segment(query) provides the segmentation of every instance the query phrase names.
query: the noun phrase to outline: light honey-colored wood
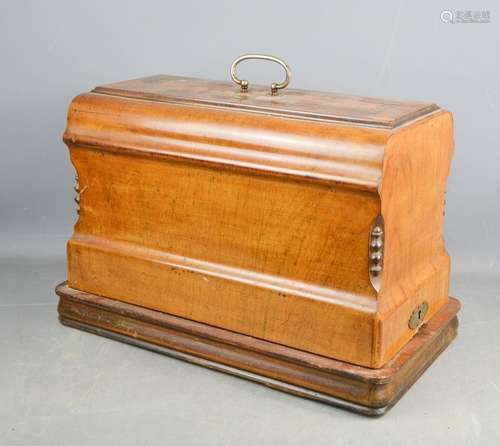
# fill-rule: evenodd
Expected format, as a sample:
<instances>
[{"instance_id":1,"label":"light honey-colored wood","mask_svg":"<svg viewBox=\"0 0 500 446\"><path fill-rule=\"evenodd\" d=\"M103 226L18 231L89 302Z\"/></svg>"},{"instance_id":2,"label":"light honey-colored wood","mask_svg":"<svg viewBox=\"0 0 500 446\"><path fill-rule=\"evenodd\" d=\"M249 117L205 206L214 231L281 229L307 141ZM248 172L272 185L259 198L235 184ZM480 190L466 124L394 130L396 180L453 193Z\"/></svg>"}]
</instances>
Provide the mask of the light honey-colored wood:
<instances>
[{"instance_id":1,"label":"light honey-colored wood","mask_svg":"<svg viewBox=\"0 0 500 446\"><path fill-rule=\"evenodd\" d=\"M450 265L450 259L445 249L443 237L444 197L453 149L453 127L451 113L442 112L418 121L401 129L392 136L385 151L383 173L380 189L381 211L384 216L386 236L384 253L385 259L382 286L378 300L378 316L379 322L378 339L374 346L380 350L378 365L384 365L415 333L408 328L408 316L421 302L426 301L430 306L424 321L429 320L448 300Z\"/></svg>"},{"instance_id":2,"label":"light honey-colored wood","mask_svg":"<svg viewBox=\"0 0 500 446\"><path fill-rule=\"evenodd\" d=\"M430 303L426 321L448 301L449 260L442 241L444 191L453 147L451 115L430 104L390 102L333 97L335 107L321 114L320 109L330 96L296 93L249 99L224 83L175 82L174 92L160 94L166 82L164 77L125 84L104 87L75 99L70 108L65 136L79 180L80 216L68 245L69 287L189 319L324 356L368 367L382 367L417 332L407 327L410 314L421 301ZM368 275L368 246L371 226L380 213L385 221L384 269L379 293L373 288ZM149 86L142 97L139 89ZM360 108L352 118L357 102ZM178 96L184 87L185 97Z\"/></svg>"}]
</instances>

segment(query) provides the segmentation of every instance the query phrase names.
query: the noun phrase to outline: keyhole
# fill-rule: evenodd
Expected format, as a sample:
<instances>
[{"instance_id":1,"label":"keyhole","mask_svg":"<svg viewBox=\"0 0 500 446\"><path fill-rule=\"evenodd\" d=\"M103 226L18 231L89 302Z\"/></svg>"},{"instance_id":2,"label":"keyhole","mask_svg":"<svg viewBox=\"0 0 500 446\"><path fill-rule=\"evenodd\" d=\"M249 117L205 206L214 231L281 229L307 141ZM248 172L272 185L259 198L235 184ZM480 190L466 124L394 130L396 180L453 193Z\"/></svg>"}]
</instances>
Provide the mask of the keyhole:
<instances>
[{"instance_id":1,"label":"keyhole","mask_svg":"<svg viewBox=\"0 0 500 446\"><path fill-rule=\"evenodd\" d=\"M428 306L427 302L423 302L416 308L414 310L410 316L409 320L408 325L410 329L417 329L420 324L422 323L425 316L428 310Z\"/></svg>"}]
</instances>

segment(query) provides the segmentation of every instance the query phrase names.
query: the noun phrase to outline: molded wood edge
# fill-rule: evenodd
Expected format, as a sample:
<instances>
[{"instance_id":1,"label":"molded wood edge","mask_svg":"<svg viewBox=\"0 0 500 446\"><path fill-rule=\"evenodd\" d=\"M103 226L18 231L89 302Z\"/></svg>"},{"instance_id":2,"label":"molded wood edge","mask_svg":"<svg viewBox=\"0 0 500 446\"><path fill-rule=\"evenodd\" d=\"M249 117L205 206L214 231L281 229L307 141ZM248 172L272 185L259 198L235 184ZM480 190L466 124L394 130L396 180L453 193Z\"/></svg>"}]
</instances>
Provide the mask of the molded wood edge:
<instances>
[{"instance_id":1,"label":"molded wood edge","mask_svg":"<svg viewBox=\"0 0 500 446\"><path fill-rule=\"evenodd\" d=\"M178 255L126 242L103 239L91 235L75 233L69 243L95 247L100 250L110 253L123 254L132 257L139 258L164 265L173 270L181 270L207 277L212 277L235 282L278 292L284 294L343 307L368 314L374 314L377 309L377 302L373 298L307 283L282 277L229 266Z\"/></svg>"},{"instance_id":2,"label":"molded wood edge","mask_svg":"<svg viewBox=\"0 0 500 446\"><path fill-rule=\"evenodd\" d=\"M375 191L380 181L385 144L390 136L390 130L357 128L312 122L299 122L289 119L253 115L248 113L219 110L207 110L183 105L151 102L90 93L77 96L70 106L64 141L69 144L147 156L159 156L176 157L277 173L344 184Z\"/></svg>"},{"instance_id":3,"label":"molded wood edge","mask_svg":"<svg viewBox=\"0 0 500 446\"><path fill-rule=\"evenodd\" d=\"M55 288L60 298L58 309L61 323L163 353L201 365L248 379L295 394L370 415L381 415L396 402L455 337L458 323L456 315L460 305L454 298L421 329L417 336L400 351L384 368L375 370L316 355L181 318L72 289L64 283ZM350 406L346 401L363 406Z\"/></svg>"},{"instance_id":4,"label":"molded wood edge","mask_svg":"<svg viewBox=\"0 0 500 446\"><path fill-rule=\"evenodd\" d=\"M344 361L370 366L376 301L358 296L344 296L335 290L322 290L323 295L318 294L318 288L309 285L239 270L235 275L233 269L189 259L183 259L161 252L111 241L76 235L68 242L69 284L72 288L99 295L99 290L106 289L106 297L163 312L284 345L292 345L296 348L331 357L334 355ZM317 321L299 333L296 328L298 323L302 324L304 320ZM124 291L120 285L120 280L125 275L130 286ZM205 300L189 300L192 295L211 296ZM356 348L346 348L346 340ZM335 314L338 320L328 316ZM265 319L259 316L266 313ZM225 312L217 311L223 307ZM223 288L225 293L218 293Z\"/></svg>"},{"instance_id":5,"label":"molded wood edge","mask_svg":"<svg viewBox=\"0 0 500 446\"><path fill-rule=\"evenodd\" d=\"M327 122L337 124L360 125L392 129L413 120L431 113L439 108L436 104L427 102L398 100L356 96L331 92L325 92L288 88L276 95L271 95L267 86L253 84L247 93L242 93L239 88L230 82L201 79L168 75L155 75L148 77L130 80L96 87L92 92L155 102L180 103L192 106L216 108L302 120Z\"/></svg>"}]
</instances>

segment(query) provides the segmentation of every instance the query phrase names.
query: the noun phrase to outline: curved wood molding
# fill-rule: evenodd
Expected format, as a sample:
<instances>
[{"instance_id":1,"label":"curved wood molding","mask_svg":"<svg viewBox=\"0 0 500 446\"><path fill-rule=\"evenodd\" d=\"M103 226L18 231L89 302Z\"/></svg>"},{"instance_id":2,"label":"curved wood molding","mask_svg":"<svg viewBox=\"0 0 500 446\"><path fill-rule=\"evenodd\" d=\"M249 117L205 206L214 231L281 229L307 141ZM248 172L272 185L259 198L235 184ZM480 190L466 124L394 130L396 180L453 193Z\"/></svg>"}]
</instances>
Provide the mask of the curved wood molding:
<instances>
[{"instance_id":1,"label":"curved wood molding","mask_svg":"<svg viewBox=\"0 0 500 446\"><path fill-rule=\"evenodd\" d=\"M428 306L425 323L448 301L449 259L442 240L444 195L453 148L452 116L433 104L377 100L295 90L271 97L258 88L245 95L224 83L160 76L102 87L78 97L71 103L65 137L78 178L80 216L68 246L70 287L171 314L339 360L374 368L382 367L418 332L408 327L408 316L424 301ZM382 270L374 286L370 280L369 246L373 223L380 215L384 222Z\"/></svg>"},{"instance_id":2,"label":"curved wood molding","mask_svg":"<svg viewBox=\"0 0 500 446\"><path fill-rule=\"evenodd\" d=\"M315 122L303 122L231 111L200 108L190 106L138 100L90 93L77 97L70 106L68 124L64 137L65 143L147 156L174 157L308 178L329 181L376 190L381 178L384 148L390 134L387 130L342 128Z\"/></svg>"}]
</instances>

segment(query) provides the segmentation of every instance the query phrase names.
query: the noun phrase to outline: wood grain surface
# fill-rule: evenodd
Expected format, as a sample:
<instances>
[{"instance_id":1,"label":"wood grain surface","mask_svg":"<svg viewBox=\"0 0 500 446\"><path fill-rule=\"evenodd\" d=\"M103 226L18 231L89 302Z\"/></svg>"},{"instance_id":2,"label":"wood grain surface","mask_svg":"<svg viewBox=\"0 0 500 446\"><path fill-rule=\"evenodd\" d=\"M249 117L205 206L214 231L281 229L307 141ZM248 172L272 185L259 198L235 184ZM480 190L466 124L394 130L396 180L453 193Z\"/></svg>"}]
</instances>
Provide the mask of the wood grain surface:
<instances>
[{"instance_id":1,"label":"wood grain surface","mask_svg":"<svg viewBox=\"0 0 500 446\"><path fill-rule=\"evenodd\" d=\"M427 102L393 100L362 97L350 95L288 88L276 95L271 95L268 87L252 85L249 92L244 93L233 83L167 75L158 75L96 87L93 91L97 93L175 103L191 104L248 111L302 119L332 122L343 122L392 128L438 109L435 104Z\"/></svg>"},{"instance_id":2,"label":"wood grain surface","mask_svg":"<svg viewBox=\"0 0 500 446\"><path fill-rule=\"evenodd\" d=\"M442 241L444 194L453 146L451 114L428 104L374 100L294 91L265 99L258 87L245 98L236 90L224 84L167 77L156 77L100 88L76 98L70 106L65 136L78 177L80 215L68 247L68 280L71 287L335 359L373 368L383 367L417 332L407 325L413 309L424 301L430 305L425 322L448 302L449 260ZM372 224L380 214L385 220L384 268L379 293L370 283L368 249Z\"/></svg>"},{"instance_id":3,"label":"wood grain surface","mask_svg":"<svg viewBox=\"0 0 500 446\"><path fill-rule=\"evenodd\" d=\"M368 415L381 415L394 405L404 393L456 336L458 301L451 299L420 331L385 367L376 370L362 367L331 359L170 315L72 289L64 283L57 287L56 292L60 296L59 311L61 323L135 345L258 382L277 389Z\"/></svg>"}]
</instances>

